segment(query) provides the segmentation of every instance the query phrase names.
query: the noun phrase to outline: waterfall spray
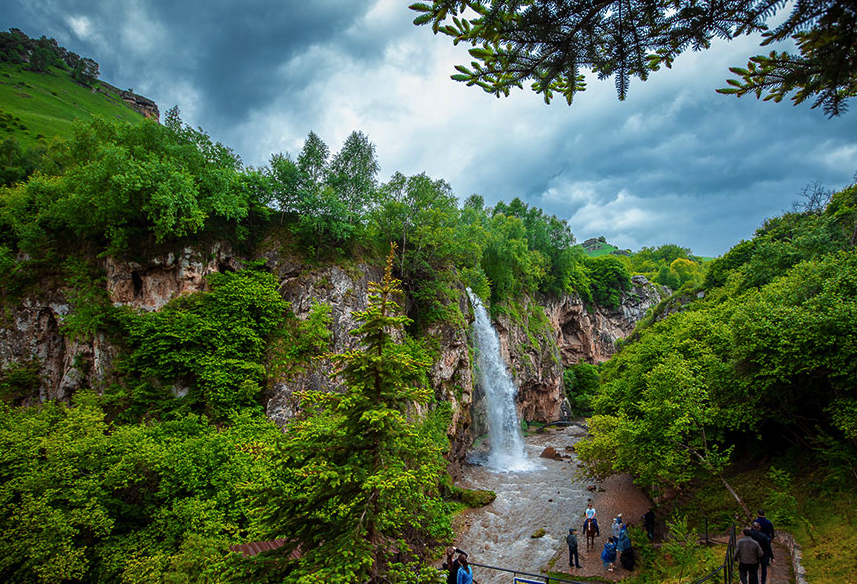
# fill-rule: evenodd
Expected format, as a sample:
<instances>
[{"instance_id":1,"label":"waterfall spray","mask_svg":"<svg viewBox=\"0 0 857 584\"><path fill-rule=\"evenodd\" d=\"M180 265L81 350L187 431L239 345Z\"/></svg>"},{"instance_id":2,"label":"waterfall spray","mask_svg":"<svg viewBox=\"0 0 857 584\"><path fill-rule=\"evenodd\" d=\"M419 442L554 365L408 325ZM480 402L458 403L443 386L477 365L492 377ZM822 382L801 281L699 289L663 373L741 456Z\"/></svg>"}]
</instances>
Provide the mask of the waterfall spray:
<instances>
[{"instance_id":1,"label":"waterfall spray","mask_svg":"<svg viewBox=\"0 0 857 584\"><path fill-rule=\"evenodd\" d=\"M484 305L476 295L468 289L467 292L475 311L474 333L476 345L476 362L479 374L478 381L485 394L488 418L489 436L491 448L487 465L498 470L510 471L529 470L535 467L525 456L523 439L521 433L515 405L517 389L502 358L498 336L491 323Z\"/></svg>"}]
</instances>

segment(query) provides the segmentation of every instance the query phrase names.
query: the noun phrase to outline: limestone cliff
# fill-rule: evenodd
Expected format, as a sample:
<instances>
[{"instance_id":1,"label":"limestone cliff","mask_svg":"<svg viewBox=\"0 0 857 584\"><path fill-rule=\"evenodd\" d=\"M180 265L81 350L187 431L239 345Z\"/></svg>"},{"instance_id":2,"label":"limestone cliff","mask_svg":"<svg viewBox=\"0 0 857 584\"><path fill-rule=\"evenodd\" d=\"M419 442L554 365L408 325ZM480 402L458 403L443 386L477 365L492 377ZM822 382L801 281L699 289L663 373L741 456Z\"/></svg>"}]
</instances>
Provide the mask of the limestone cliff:
<instances>
[{"instance_id":1,"label":"limestone cliff","mask_svg":"<svg viewBox=\"0 0 857 584\"><path fill-rule=\"evenodd\" d=\"M517 408L523 420L547 422L561 417L563 369L581 359L595 363L607 359L613 352L613 341L628 334L647 309L661 299L653 287L638 278L618 310L589 309L576 297L521 299L519 313L507 312L495 321L503 352L519 388ZM15 363L36 362L40 366L41 384L37 395L26 396L21 403L52 399L67 400L79 388L90 387L100 391L110 382L118 349L98 335L88 340L73 340L63 335L62 322L71 309L66 289L46 289L7 309L6 318L0 321L0 362L4 369ZM109 257L102 260L108 295L114 304L159 311L172 297L206 290L206 274L240 269L246 260L227 245L218 243L151 256L146 262L120 261ZM309 267L298 258L290 256L273 244L260 254L280 283L279 290L298 318L306 318L314 301L331 305L333 350L339 352L355 347L355 338L348 333L358 325L353 314L366 308L369 282L381 280L382 270L379 265L356 264ZM430 373L437 400L451 403L452 418L449 427L451 472L455 475L475 436L482 434L480 392L475 386L467 328L455 323L436 323L426 333L437 341L438 357ZM295 392L304 389L336 390L337 382L329 378L330 366L323 363L299 378L273 382L266 393L266 413L279 424L285 424L296 412ZM472 314L463 286L458 293L459 310L465 315Z\"/></svg>"},{"instance_id":2,"label":"limestone cliff","mask_svg":"<svg viewBox=\"0 0 857 584\"><path fill-rule=\"evenodd\" d=\"M494 324L500 338L501 350L518 387L517 408L521 419L528 422L547 422L561 419L564 396L563 385L563 369L582 361L594 364L608 360L615 352L615 341L626 337L632 332L637 322L669 292L651 284L642 276L633 276L631 290L623 294L620 306L615 309L585 305L582 299L575 295L564 295L560 297L521 298L513 309L503 312ZM474 433L478 435L486 431L482 391L477 387L474 393L473 416Z\"/></svg>"}]
</instances>

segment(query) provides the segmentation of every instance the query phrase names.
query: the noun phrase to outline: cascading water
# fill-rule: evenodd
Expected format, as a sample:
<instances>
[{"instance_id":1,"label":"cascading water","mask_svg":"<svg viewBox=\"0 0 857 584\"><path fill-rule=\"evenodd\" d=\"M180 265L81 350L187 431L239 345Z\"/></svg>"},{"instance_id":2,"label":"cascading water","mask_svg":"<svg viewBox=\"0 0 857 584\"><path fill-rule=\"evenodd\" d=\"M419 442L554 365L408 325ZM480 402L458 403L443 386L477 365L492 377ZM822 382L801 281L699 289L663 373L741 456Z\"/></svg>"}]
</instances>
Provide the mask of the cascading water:
<instances>
[{"instance_id":1,"label":"cascading water","mask_svg":"<svg viewBox=\"0 0 857 584\"><path fill-rule=\"evenodd\" d=\"M476 344L476 360L479 376L479 383L485 394L488 418L490 449L487 466L500 471L514 471L531 470L537 467L526 456L515 405L517 389L502 358L498 336L491 323L486 310L480 299L468 289L467 292L475 312L474 332Z\"/></svg>"}]
</instances>

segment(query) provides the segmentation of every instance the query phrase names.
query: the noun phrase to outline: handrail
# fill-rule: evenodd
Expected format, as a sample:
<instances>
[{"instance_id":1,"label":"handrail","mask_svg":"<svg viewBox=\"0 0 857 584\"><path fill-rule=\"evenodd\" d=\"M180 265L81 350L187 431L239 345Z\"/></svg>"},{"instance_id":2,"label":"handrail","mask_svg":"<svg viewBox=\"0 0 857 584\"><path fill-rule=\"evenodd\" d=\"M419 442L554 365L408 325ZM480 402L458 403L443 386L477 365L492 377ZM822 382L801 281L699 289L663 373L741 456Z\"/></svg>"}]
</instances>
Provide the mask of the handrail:
<instances>
[{"instance_id":1,"label":"handrail","mask_svg":"<svg viewBox=\"0 0 857 584\"><path fill-rule=\"evenodd\" d=\"M590 583L563 579L552 576L546 576L542 574L534 574L516 570L481 564L474 562L468 562L469 565L484 568L501 571L523 576L534 577L544 579L546 584L550 584L551 581L559 583L576 584L592 584Z\"/></svg>"},{"instance_id":2,"label":"handrail","mask_svg":"<svg viewBox=\"0 0 857 584\"><path fill-rule=\"evenodd\" d=\"M693 584L701 584L707 581L723 570L724 575L723 584L732 584L734 575L733 560L736 543L736 529L734 523L730 526L730 536L723 563L718 567L708 574L693 582Z\"/></svg>"}]
</instances>

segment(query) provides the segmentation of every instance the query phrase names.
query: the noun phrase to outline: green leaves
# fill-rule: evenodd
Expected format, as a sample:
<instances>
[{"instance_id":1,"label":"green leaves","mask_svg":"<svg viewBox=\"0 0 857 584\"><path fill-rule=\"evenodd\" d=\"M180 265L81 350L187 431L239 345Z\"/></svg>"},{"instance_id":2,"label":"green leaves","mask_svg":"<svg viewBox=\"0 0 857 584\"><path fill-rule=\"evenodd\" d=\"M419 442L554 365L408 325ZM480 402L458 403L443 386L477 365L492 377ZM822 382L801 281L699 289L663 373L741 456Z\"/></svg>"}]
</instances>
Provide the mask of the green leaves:
<instances>
[{"instance_id":1,"label":"green leaves","mask_svg":"<svg viewBox=\"0 0 857 584\"><path fill-rule=\"evenodd\" d=\"M198 233L212 217L238 222L248 216L250 201L239 177L240 161L224 146L212 143L204 133L181 126L180 119L168 128L149 121L135 126L116 124L97 119L87 125L78 125L71 140L56 144L44 157L45 175L17 185L0 200L4 217L17 237L22 248L33 252L45 245L43 233L34 232L35 225L55 233L70 232L73 236L106 245L108 253L123 253L138 239L162 242Z\"/></svg>"},{"instance_id":2,"label":"green leaves","mask_svg":"<svg viewBox=\"0 0 857 584\"><path fill-rule=\"evenodd\" d=\"M180 417L170 422L123 426L107 422L94 394L81 394L73 408L47 401L40 408L14 409L3 406L0 418L0 578L5 582L77 582L121 581L125 578L146 577L157 581L212 582L224 572L223 552L231 541L242 536L249 523L250 509L243 493L251 484L268 482L270 450L263 445L273 443L280 432L272 423L244 415L235 419L232 426L215 428L204 418L193 415Z\"/></svg>"},{"instance_id":3,"label":"green leaves","mask_svg":"<svg viewBox=\"0 0 857 584\"><path fill-rule=\"evenodd\" d=\"M286 319L290 307L278 293L276 279L269 273L248 269L243 271L219 273L209 277L212 291L178 298L156 313L124 313L123 322L132 351L128 361L129 370L141 378L143 384L157 387L184 384L189 385L189 403L199 401L214 418L226 418L234 415L241 408L254 404L266 378L266 369L262 364L268 338ZM162 395L160 406L170 409L180 404L168 389ZM136 388L142 395L133 399L136 408L150 408L144 388Z\"/></svg>"}]
</instances>

